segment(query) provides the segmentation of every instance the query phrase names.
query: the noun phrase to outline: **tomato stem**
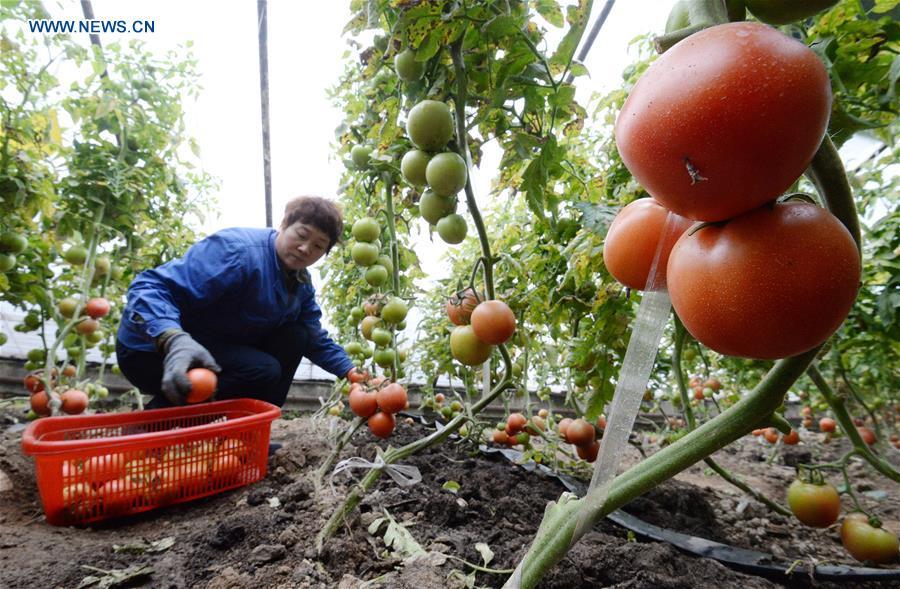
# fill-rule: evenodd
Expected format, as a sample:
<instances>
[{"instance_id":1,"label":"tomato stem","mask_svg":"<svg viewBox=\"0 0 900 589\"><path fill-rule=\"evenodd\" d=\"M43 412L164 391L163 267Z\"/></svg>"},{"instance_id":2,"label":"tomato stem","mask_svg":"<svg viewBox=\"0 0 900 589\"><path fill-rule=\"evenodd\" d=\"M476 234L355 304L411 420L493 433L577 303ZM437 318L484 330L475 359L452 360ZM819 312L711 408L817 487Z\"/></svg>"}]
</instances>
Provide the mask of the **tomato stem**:
<instances>
[{"instance_id":1,"label":"tomato stem","mask_svg":"<svg viewBox=\"0 0 900 589\"><path fill-rule=\"evenodd\" d=\"M685 342L687 332L677 315L673 314L675 326L675 343L673 351L673 364L675 371L676 382L683 405L689 430L696 429L696 420L690 404L684 377L681 351ZM716 462L712 457L708 456L703 460L711 469L723 479L753 498L767 506L771 510L787 517L791 516L790 510L779 504L746 483L727 469Z\"/></svg>"},{"instance_id":2,"label":"tomato stem","mask_svg":"<svg viewBox=\"0 0 900 589\"><path fill-rule=\"evenodd\" d=\"M879 472L896 482L900 482L900 474L886 461L876 455L862 439L847 410L844 401L836 394L832 390L816 366L812 364L806 372L820 391L834 414L836 419L852 444L856 453L867 461Z\"/></svg>"}]
</instances>

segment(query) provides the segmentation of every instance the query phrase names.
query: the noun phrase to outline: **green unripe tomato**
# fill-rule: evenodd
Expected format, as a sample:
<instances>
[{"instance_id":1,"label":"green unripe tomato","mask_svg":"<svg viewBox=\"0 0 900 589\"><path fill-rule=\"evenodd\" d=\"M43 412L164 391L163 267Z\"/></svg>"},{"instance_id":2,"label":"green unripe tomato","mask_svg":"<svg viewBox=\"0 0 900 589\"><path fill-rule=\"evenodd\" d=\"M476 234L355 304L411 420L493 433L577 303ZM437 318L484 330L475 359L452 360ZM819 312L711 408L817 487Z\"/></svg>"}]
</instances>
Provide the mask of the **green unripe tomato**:
<instances>
[{"instance_id":1,"label":"green unripe tomato","mask_svg":"<svg viewBox=\"0 0 900 589\"><path fill-rule=\"evenodd\" d=\"M440 413L444 418L449 420L453 417L453 413L452 409L448 406L446 406L441 409Z\"/></svg>"},{"instance_id":2,"label":"green unripe tomato","mask_svg":"<svg viewBox=\"0 0 900 589\"><path fill-rule=\"evenodd\" d=\"M469 366L473 366L481 364L490 356L493 348L490 344L486 344L477 338L470 324L463 326L456 326L451 333L450 340L451 355L458 361L463 364Z\"/></svg>"},{"instance_id":3,"label":"green unripe tomato","mask_svg":"<svg viewBox=\"0 0 900 589\"><path fill-rule=\"evenodd\" d=\"M454 152L442 152L431 158L426 167L426 179L429 186L436 195L443 196L453 196L465 187L467 179L467 170L466 163L460 155Z\"/></svg>"},{"instance_id":4,"label":"green unripe tomato","mask_svg":"<svg viewBox=\"0 0 900 589\"><path fill-rule=\"evenodd\" d=\"M839 0L745 0L745 7L757 18L763 22L774 25L782 25L805 19L836 4Z\"/></svg>"},{"instance_id":5,"label":"green unripe tomato","mask_svg":"<svg viewBox=\"0 0 900 589\"><path fill-rule=\"evenodd\" d=\"M379 248L374 245L375 244L364 242L358 242L351 247L351 256L355 263L361 266L367 267L373 265L376 261L379 254Z\"/></svg>"},{"instance_id":6,"label":"green unripe tomato","mask_svg":"<svg viewBox=\"0 0 900 589\"><path fill-rule=\"evenodd\" d=\"M25 251L28 243L26 238L23 235L10 231L0 234L0 252L12 254L19 254Z\"/></svg>"},{"instance_id":7,"label":"green unripe tomato","mask_svg":"<svg viewBox=\"0 0 900 589\"><path fill-rule=\"evenodd\" d=\"M63 258L69 263L75 265L82 265L85 263L87 256L87 251L85 247L80 245L73 245L64 253Z\"/></svg>"},{"instance_id":8,"label":"green unripe tomato","mask_svg":"<svg viewBox=\"0 0 900 589\"><path fill-rule=\"evenodd\" d=\"M351 150L351 159L355 167L360 170L366 169L368 167L370 158L372 151L372 147L364 145L356 145Z\"/></svg>"},{"instance_id":9,"label":"green unripe tomato","mask_svg":"<svg viewBox=\"0 0 900 589\"><path fill-rule=\"evenodd\" d=\"M377 346L384 347L388 346L392 340L392 335L390 330L382 328L374 328L372 332L372 340Z\"/></svg>"},{"instance_id":10,"label":"green unripe tomato","mask_svg":"<svg viewBox=\"0 0 900 589\"><path fill-rule=\"evenodd\" d=\"M412 149L405 154L401 161L401 171L404 178L408 183L414 186L423 186L427 184L426 172L426 168L431 158L430 154L418 149Z\"/></svg>"},{"instance_id":11,"label":"green unripe tomato","mask_svg":"<svg viewBox=\"0 0 900 589\"><path fill-rule=\"evenodd\" d=\"M381 228L377 220L372 217L362 217L355 222L352 227L351 232L354 238L360 242L375 242L379 237L381 233Z\"/></svg>"},{"instance_id":12,"label":"green unripe tomato","mask_svg":"<svg viewBox=\"0 0 900 589\"><path fill-rule=\"evenodd\" d=\"M111 266L111 262L109 256L98 256L95 261L95 276L104 276L110 272Z\"/></svg>"},{"instance_id":13,"label":"green unripe tomato","mask_svg":"<svg viewBox=\"0 0 900 589\"><path fill-rule=\"evenodd\" d=\"M23 319L24 326L31 330L36 329L41 326L41 317L34 311L27 313Z\"/></svg>"},{"instance_id":14,"label":"green unripe tomato","mask_svg":"<svg viewBox=\"0 0 900 589\"><path fill-rule=\"evenodd\" d=\"M27 359L32 362L39 363L45 361L46 357L46 350L42 348L36 348L28 351L27 355Z\"/></svg>"},{"instance_id":15,"label":"green unripe tomato","mask_svg":"<svg viewBox=\"0 0 900 589\"><path fill-rule=\"evenodd\" d=\"M447 197L440 196L431 190L426 190L421 197L419 204L419 209L422 216L427 222L433 225L437 224L442 218L457 211L458 201L455 195Z\"/></svg>"},{"instance_id":16,"label":"green unripe tomato","mask_svg":"<svg viewBox=\"0 0 900 589\"><path fill-rule=\"evenodd\" d=\"M467 224L465 218L458 214L454 213L447 216L439 220L437 224L437 231L440 237L448 244L459 244L465 239L467 232Z\"/></svg>"},{"instance_id":17,"label":"green unripe tomato","mask_svg":"<svg viewBox=\"0 0 900 589\"><path fill-rule=\"evenodd\" d=\"M406 82L413 82L422 78L425 70L425 64L415 60L415 52L408 48L397 54L394 59L395 70L399 78Z\"/></svg>"},{"instance_id":18,"label":"green unripe tomato","mask_svg":"<svg viewBox=\"0 0 900 589\"><path fill-rule=\"evenodd\" d=\"M5 345L8 340L8 336L4 333L0 332L0 346Z\"/></svg>"},{"instance_id":19,"label":"green unripe tomato","mask_svg":"<svg viewBox=\"0 0 900 589\"><path fill-rule=\"evenodd\" d=\"M17 260L15 254L5 253L0 253L0 273L4 273L9 271L16 267Z\"/></svg>"},{"instance_id":20,"label":"green unripe tomato","mask_svg":"<svg viewBox=\"0 0 900 589\"><path fill-rule=\"evenodd\" d=\"M671 9L666 22L665 31L667 33L673 32L685 28L690 25L688 4L685 0L678 0Z\"/></svg>"},{"instance_id":21,"label":"green unripe tomato","mask_svg":"<svg viewBox=\"0 0 900 589\"><path fill-rule=\"evenodd\" d=\"M388 273L386 268L376 263L366 269L365 278L366 282L372 286L378 287L385 283L388 278Z\"/></svg>"},{"instance_id":22,"label":"green unripe tomato","mask_svg":"<svg viewBox=\"0 0 900 589\"><path fill-rule=\"evenodd\" d=\"M410 111L406 126L407 134L412 142L421 149L427 151L437 151L443 148L453 136L453 121L449 107L446 103L432 100L424 100L415 105Z\"/></svg>"},{"instance_id":23,"label":"green unripe tomato","mask_svg":"<svg viewBox=\"0 0 900 589\"><path fill-rule=\"evenodd\" d=\"M388 274L393 274L393 264L390 256L384 254L379 256L376 263L382 266L387 270Z\"/></svg>"},{"instance_id":24,"label":"green unripe tomato","mask_svg":"<svg viewBox=\"0 0 900 589\"><path fill-rule=\"evenodd\" d=\"M388 368L393 365L395 357L395 353L393 349L376 349L373 358L376 364L383 368Z\"/></svg>"},{"instance_id":25,"label":"green unripe tomato","mask_svg":"<svg viewBox=\"0 0 900 589\"><path fill-rule=\"evenodd\" d=\"M354 341L349 343L345 346L345 350L348 355L355 356L362 354L362 346L360 342Z\"/></svg>"},{"instance_id":26,"label":"green unripe tomato","mask_svg":"<svg viewBox=\"0 0 900 589\"><path fill-rule=\"evenodd\" d=\"M365 316L365 311L362 306L358 306L351 309L350 316L353 321L358 322Z\"/></svg>"},{"instance_id":27,"label":"green unripe tomato","mask_svg":"<svg viewBox=\"0 0 900 589\"><path fill-rule=\"evenodd\" d=\"M394 297L382 308L381 317L385 322L392 324L396 324L401 322L405 319L408 312L408 308L405 302L401 299Z\"/></svg>"}]
</instances>

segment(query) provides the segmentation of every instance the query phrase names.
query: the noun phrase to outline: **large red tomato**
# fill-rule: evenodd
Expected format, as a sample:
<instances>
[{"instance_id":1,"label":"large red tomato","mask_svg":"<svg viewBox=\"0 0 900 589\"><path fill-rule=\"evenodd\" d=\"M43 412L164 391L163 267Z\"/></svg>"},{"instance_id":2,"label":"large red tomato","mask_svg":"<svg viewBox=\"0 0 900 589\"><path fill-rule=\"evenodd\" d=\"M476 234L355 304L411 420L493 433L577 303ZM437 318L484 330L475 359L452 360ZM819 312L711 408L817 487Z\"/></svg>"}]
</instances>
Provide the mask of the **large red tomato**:
<instances>
[{"instance_id":1,"label":"large red tomato","mask_svg":"<svg viewBox=\"0 0 900 589\"><path fill-rule=\"evenodd\" d=\"M744 22L719 25L700 31L672 47L650 66L631 91L617 119L615 132L617 145L624 162L636 179L666 208L692 219L715 221L728 219L771 201L785 191L806 169L824 136L831 107L830 80L823 64L809 47L761 23Z\"/></svg>"},{"instance_id":2,"label":"large red tomato","mask_svg":"<svg viewBox=\"0 0 900 589\"><path fill-rule=\"evenodd\" d=\"M776 359L800 354L824 342L841 324L849 312L857 293L861 269L858 251L848 231L830 212L809 203L794 201L763 207L734 219L722 226L710 225L680 239L671 252L667 270L668 287L674 309L690 333L703 344L722 354L759 359Z\"/></svg>"},{"instance_id":3,"label":"large red tomato","mask_svg":"<svg viewBox=\"0 0 900 589\"><path fill-rule=\"evenodd\" d=\"M652 198L641 198L627 205L618 213L610 226L604 242L603 256L605 265L611 274L623 285L636 290L643 290L648 286L653 290L664 287L666 266L671 249L684 231L691 225L692 221L672 212L668 228L666 222L670 212ZM664 229L666 234L661 247L653 284L648 285L648 278Z\"/></svg>"}]
</instances>

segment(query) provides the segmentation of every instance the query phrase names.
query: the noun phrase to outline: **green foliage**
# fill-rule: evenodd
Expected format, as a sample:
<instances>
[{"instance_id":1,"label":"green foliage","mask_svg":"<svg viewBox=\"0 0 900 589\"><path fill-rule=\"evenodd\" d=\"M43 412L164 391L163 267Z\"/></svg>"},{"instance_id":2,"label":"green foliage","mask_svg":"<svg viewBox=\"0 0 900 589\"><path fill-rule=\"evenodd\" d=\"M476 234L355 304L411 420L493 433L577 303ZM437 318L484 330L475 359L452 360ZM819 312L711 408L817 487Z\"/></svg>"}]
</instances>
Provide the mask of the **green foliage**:
<instances>
[{"instance_id":1,"label":"green foliage","mask_svg":"<svg viewBox=\"0 0 900 589\"><path fill-rule=\"evenodd\" d=\"M159 57L144 51L139 43L86 47L67 35L29 35L4 31L0 43L3 133L0 137L0 233L13 232L26 237L27 245L14 270L0 274L0 295L2 299L43 319L55 318L62 329L65 321L59 316L54 302L68 296L105 296L113 302L114 313L107 320L106 334L113 334L126 288L136 272L176 256L197 238L192 226L209 205L210 179L183 157L184 147L197 148L184 134L182 102L197 93L195 64L178 50ZM8 22L47 17L39 3L3 4L2 17ZM83 359L83 348L93 345L80 337L56 343L67 348L71 359ZM66 264L60 256L72 246L84 246L87 255L82 265ZM44 333L41 320L22 330L40 329L46 346L53 348L56 334ZM111 341L100 344L106 356L114 349Z\"/></svg>"},{"instance_id":2,"label":"green foliage","mask_svg":"<svg viewBox=\"0 0 900 589\"><path fill-rule=\"evenodd\" d=\"M384 179L390 176L401 251L411 247L424 223L417 220L418 189L405 184L399 172L399 160L412 147L403 130L407 111L423 98L448 102L457 117L455 101L464 99L466 138L473 166L481 166L483 147L490 142L501 150L498 170L479 170L493 178L489 195L470 195L463 201L478 203L492 253L494 296L510 304L519 324L508 348L513 359L527 364L531 393L546 397L549 385L565 387L569 404L594 419L611 397L630 334L629 328L641 296L627 292L607 273L602 260L603 242L609 223L622 206L646 194L628 172L616 150L612 127L626 96L655 57L650 36L634 39L637 59L623 71L621 88L581 105L575 98L575 83L588 71L572 58L590 15L591 3L539 2L352 2L356 14L345 30L356 39L373 30L388 43L360 49L359 60L349 60L332 96L346 116L334 146L346 161L351 147L363 141L376 145L372 170L349 169L342 179L343 201L350 220L383 208ZM836 97L830 133L840 143L862 129L890 146L896 144L897 24L889 15L898 2L883 1L866 11L858 0L848 0L814 18L783 28L812 45L828 64ZM866 226L863 286L857 306L833 343L852 378L870 379L880 390L897 390L897 261L897 215L887 213L887 195L896 194L896 179L887 169L897 152L890 149L850 174ZM445 250L451 278L433 282L425 293L413 281L428 274L414 263L402 270L400 293L415 298L420 320L411 363L430 383L447 374L474 396L480 376L451 359L448 342L451 325L443 308L449 296L472 281L479 291L486 283L475 266L483 250L471 225L468 239ZM690 374L719 375L725 386L724 403L754 386L771 363L734 359L703 350L685 362ZM329 262L330 285L326 292L338 317L344 317L371 292L360 282L358 270L346 259ZM423 78L410 83L399 82L392 70L393 57L408 46L426 66ZM673 390L671 350L673 333L666 332L650 388ZM450 44L461 44L466 84L462 85L451 60ZM548 46L544 24L564 29L559 46ZM355 322L339 319L343 337L355 338ZM496 354L492 367L495 380L501 376ZM868 361L878 365L864 376ZM477 212L459 207L464 217ZM576 81L565 83L570 72Z\"/></svg>"}]
</instances>

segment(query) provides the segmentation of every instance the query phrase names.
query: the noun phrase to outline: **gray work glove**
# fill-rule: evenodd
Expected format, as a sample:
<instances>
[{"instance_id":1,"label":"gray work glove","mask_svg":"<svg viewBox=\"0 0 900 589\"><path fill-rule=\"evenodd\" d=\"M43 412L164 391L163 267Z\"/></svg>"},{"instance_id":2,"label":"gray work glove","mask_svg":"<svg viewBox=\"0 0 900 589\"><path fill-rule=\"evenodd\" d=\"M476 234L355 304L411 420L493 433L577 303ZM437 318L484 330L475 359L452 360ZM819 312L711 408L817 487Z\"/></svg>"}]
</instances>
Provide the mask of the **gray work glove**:
<instances>
[{"instance_id":1,"label":"gray work glove","mask_svg":"<svg viewBox=\"0 0 900 589\"><path fill-rule=\"evenodd\" d=\"M199 367L206 368L218 373L221 369L208 350L198 343L187 333L182 330L172 333L167 332L161 345L164 352L163 375L161 390L165 397L176 406L184 405L191 388L191 384L187 376L187 371L192 368Z\"/></svg>"}]
</instances>

